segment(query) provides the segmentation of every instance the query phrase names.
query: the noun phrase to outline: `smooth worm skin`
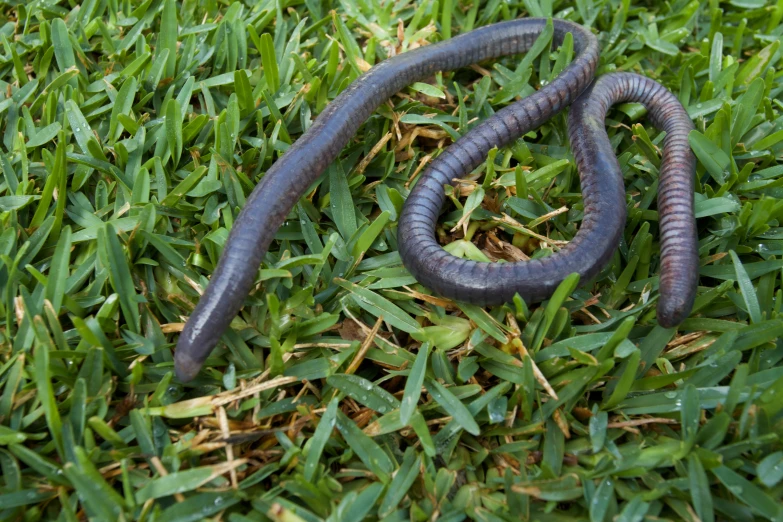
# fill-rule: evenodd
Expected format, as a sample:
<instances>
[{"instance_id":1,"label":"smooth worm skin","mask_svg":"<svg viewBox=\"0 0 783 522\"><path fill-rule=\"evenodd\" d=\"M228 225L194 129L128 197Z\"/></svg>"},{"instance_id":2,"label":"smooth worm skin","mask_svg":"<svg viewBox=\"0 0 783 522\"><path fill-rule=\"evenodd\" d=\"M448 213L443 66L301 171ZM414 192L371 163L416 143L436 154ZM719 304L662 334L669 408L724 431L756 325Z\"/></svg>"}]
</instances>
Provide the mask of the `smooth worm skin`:
<instances>
[{"instance_id":1,"label":"smooth worm skin","mask_svg":"<svg viewBox=\"0 0 783 522\"><path fill-rule=\"evenodd\" d=\"M674 95L654 81L635 74L615 73L599 77L572 105L568 120L569 138L580 176L584 205L584 215L578 234L564 247L546 258L512 263L478 262L455 257L444 250L436 241L434 231L439 213L445 199L443 187L477 167L492 144L505 144L540 125L540 113L547 119L561 107L554 98L539 105L526 100L502 110L464 136L445 151L430 166L409 195L400 218L398 234L399 251L405 266L420 283L446 297L482 305L492 305L510 301L517 292L529 303L547 299L568 274L579 273L582 281L592 278L606 266L619 244L626 223L626 200L621 170L605 129L605 118L610 106L620 102L640 102L646 107L655 126L666 132L659 183L658 205L661 234L660 300L658 304L658 323L665 327L676 326L689 315L695 295L698 275L697 238L693 205L695 159L687 140L693 125L685 110ZM495 123L500 117L509 124L504 127Z\"/></svg>"},{"instance_id":2,"label":"smooth worm skin","mask_svg":"<svg viewBox=\"0 0 783 522\"><path fill-rule=\"evenodd\" d=\"M233 226L221 257L209 284L180 335L175 354L175 371L179 381L186 382L193 379L250 292L261 261L281 224L311 184L319 177L378 106L409 84L425 79L436 72L452 70L493 58L522 53L529 49L546 25L546 19L529 18L486 26L442 42L413 50L383 61L358 78L323 111L308 129L269 170L250 196ZM541 123L573 101L592 79L599 56L598 41L592 33L577 24L555 19L553 40L559 45L567 33L572 33L576 58L557 79L530 97L511 106L522 103L531 108L531 121ZM488 141L498 135L509 135L518 130L508 111L501 111L490 119L498 133L469 132L476 147L469 150L471 160L462 167L468 170L481 161L487 150L498 143Z\"/></svg>"}]
</instances>

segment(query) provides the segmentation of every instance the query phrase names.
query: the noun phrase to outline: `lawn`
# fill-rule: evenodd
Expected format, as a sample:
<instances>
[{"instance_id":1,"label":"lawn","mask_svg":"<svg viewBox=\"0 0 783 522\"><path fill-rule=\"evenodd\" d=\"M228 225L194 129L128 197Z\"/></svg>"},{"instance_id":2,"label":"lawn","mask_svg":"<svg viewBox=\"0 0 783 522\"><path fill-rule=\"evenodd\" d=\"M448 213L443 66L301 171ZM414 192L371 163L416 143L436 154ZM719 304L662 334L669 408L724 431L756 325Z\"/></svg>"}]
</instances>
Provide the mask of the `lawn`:
<instances>
[{"instance_id":1,"label":"lawn","mask_svg":"<svg viewBox=\"0 0 783 522\"><path fill-rule=\"evenodd\" d=\"M321 521L500 521L783 520L783 201L783 80L780 47L783 0L534 0L508 1L268 0L237 2L210 0L52 0L0 3L0 455L0 520ZM388 57L498 21L531 16L565 18L592 28L603 47L598 72L633 71L654 78L676 94L697 126L689 140L698 160L695 202L700 243L700 284L692 315L676 330L656 325L660 255L656 196L663 135L650 125L641 106L627 103L612 109L606 124L626 182L628 215L623 240L611 263L599 276L574 288L570 280L547 302L482 308L437 297L408 274L397 253L396 228L404 200L429 161L475 124L554 78L572 56L572 47L551 48L545 35L532 53L433 76L402 91L376 111L289 217L259 268L255 289L196 379L184 385L173 376L173 352L179 333L209 281L235 219L256 183L327 105L363 71ZM549 255L577 232L584 207L563 113L509 147L491 152L486 163L449 194L436 234L452 253L476 260L508 260Z\"/></svg>"}]
</instances>

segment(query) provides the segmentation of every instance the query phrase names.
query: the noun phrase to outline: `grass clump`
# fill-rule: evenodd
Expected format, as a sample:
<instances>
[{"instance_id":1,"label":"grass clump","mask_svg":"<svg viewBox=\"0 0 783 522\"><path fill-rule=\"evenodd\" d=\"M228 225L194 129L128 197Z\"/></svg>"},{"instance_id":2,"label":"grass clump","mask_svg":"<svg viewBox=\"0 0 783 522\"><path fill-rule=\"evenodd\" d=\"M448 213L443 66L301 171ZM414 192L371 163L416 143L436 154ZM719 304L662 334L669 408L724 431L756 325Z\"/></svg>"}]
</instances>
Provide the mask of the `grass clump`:
<instances>
[{"instance_id":1,"label":"grass clump","mask_svg":"<svg viewBox=\"0 0 783 522\"><path fill-rule=\"evenodd\" d=\"M626 0L439 2L306 0L302 2L98 1L0 3L0 150L0 470L0 520L330 521L475 520L783 520L783 317L783 254L781 53L783 2L760 0L646 2ZM698 158L696 205L700 240L701 284L692 316L677 331L656 326L658 238L655 196L662 135L648 125L638 104L619 105L606 121L626 180L629 214L622 245L607 270L585 287L569 279L546 303L484 309L434 297L405 271L396 252L396 223L410 185L434 155L475 123L557 75L570 55L568 46L432 77L405 90L376 112L293 212L260 267L257 288L196 381L185 386L173 380L173 343L208 282L238 211L262 175L337 94L369 66L397 53L503 19L554 15L589 26L601 36L602 71L636 71L660 81L677 95L697 125L690 142ZM562 114L506 149L493 151L486 165L453 191L438 233L450 251L474 260L510 260L540 256L574 238L583 208Z\"/></svg>"}]
</instances>

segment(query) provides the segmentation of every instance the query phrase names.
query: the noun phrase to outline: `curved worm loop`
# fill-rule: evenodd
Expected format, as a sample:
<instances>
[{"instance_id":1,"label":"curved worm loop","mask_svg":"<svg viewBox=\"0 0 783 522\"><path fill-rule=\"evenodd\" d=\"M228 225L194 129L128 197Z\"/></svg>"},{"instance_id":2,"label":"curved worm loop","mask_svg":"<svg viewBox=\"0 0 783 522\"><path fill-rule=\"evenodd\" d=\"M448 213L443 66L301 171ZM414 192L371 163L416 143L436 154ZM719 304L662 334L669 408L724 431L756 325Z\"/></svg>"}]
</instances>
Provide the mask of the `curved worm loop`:
<instances>
[{"instance_id":1,"label":"curved worm loop","mask_svg":"<svg viewBox=\"0 0 783 522\"><path fill-rule=\"evenodd\" d=\"M694 125L675 96L655 81L634 74L616 73L600 77L573 103L568 120L569 136L581 181L584 205L584 217L576 237L553 255L535 260L510 263L485 263L458 258L446 252L436 241L434 231L439 213L445 199L443 187L478 165L491 146L507 143L540 125L539 113L553 114L558 107L554 100L541 106L526 99L501 111L472 130L441 154L422 176L408 198L400 218L398 240L403 263L419 282L446 297L483 305L499 304L510 301L517 292L529 303L547 299L568 274L579 273L581 281L589 280L605 267L618 247L626 222L626 200L621 170L605 129L605 116L615 102L641 102L649 111L653 124L666 132L660 173L658 203L661 233L661 267L658 321L664 327L676 326L689 315L694 300L698 275L697 239L693 205L695 158L688 143L688 134ZM498 135L481 141L490 132ZM497 123L511 121L509 125L499 127ZM478 160L476 149L483 153Z\"/></svg>"},{"instance_id":2,"label":"curved worm loop","mask_svg":"<svg viewBox=\"0 0 783 522\"><path fill-rule=\"evenodd\" d=\"M603 124L608 108L617 103L628 102L641 103L648 110L652 125L665 132L662 162L659 171L658 206L661 258L660 269L660 297L657 307L658 323L665 327L675 327L688 317L692 308L697 289L699 268L697 228L694 213L694 179L696 160L688 141L688 135L694 126L684 107L672 93L655 81L640 75L628 73L615 73L602 76L574 103L569 116L569 132L575 157L585 156L582 167L594 175L601 174L589 156L598 149L610 153L613 163L618 165Z\"/></svg>"},{"instance_id":3,"label":"curved worm loop","mask_svg":"<svg viewBox=\"0 0 783 522\"><path fill-rule=\"evenodd\" d=\"M500 23L474 30L446 41L416 49L381 62L356 80L328 106L312 125L269 170L250 196L233 226L221 257L210 282L179 338L175 354L175 369L178 379L185 382L193 379L231 321L241 308L254 283L258 268L276 232L298 200L335 158L362 124L381 103L406 86L440 71L452 70L493 58L521 53L529 49L545 26L547 20L531 18ZM532 96L536 101L534 120L542 123L552 115L545 107L564 109L592 79L600 50L595 36L582 26L562 20L554 20L554 41L559 44L568 32L573 35L576 58L553 83ZM471 164L477 164L481 149L474 149ZM477 143L493 135L477 136ZM503 125L497 118L493 118L494 124Z\"/></svg>"}]
</instances>

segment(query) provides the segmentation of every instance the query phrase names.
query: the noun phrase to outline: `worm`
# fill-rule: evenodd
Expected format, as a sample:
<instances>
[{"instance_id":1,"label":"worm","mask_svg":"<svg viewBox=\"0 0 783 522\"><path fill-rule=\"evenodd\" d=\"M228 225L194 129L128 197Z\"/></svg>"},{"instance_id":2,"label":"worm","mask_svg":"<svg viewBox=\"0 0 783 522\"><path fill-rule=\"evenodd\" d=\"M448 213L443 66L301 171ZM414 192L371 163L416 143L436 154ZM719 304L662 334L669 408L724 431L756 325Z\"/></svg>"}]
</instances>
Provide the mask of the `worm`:
<instances>
[{"instance_id":1,"label":"worm","mask_svg":"<svg viewBox=\"0 0 783 522\"><path fill-rule=\"evenodd\" d=\"M661 254L660 297L657 307L658 323L665 327L676 327L690 314L696 292L698 275L697 235L693 205L695 157L689 146L688 134L694 127L685 109L671 92L653 80L632 73L613 73L599 77L571 106L568 119L569 141L579 172L584 204L584 216L576 236L564 247L547 257L510 263L478 262L457 257L445 251L436 241L434 231L439 213L445 199L443 187L480 165L490 144L504 145L540 125L539 114L551 115L559 106L560 97L531 97L503 109L474 128L437 157L423 174L406 200L398 225L398 249L404 265L420 283L445 297L481 305L493 305L511 301L516 293L529 302L545 300L570 273L579 273L581 282L593 278L606 266L619 245L626 221L626 198L621 170L605 129L605 119L610 106L620 102L637 102L645 105L654 126L666 132L659 178L658 202Z\"/></svg>"},{"instance_id":2,"label":"worm","mask_svg":"<svg viewBox=\"0 0 783 522\"><path fill-rule=\"evenodd\" d=\"M653 80L637 74L625 73L614 73L599 77L571 108L568 122L571 145L581 176L596 175L595 165L608 160L615 172L619 173L619 165L613 152L603 124L607 111L615 103L636 102L646 106L652 125L665 132L662 161L660 166L657 205L659 217L661 261L659 287L660 298L657 307L657 318L660 325L668 328L677 326L690 314L696 294L699 270L698 237L694 209L694 183L696 160L688 141L688 135L694 128L691 118L676 96Z\"/></svg>"},{"instance_id":3,"label":"worm","mask_svg":"<svg viewBox=\"0 0 783 522\"><path fill-rule=\"evenodd\" d=\"M175 352L175 372L179 381L188 382L194 378L251 291L258 268L275 234L297 202L337 156L367 118L385 101L411 83L424 79L439 71L449 71L498 57L517 54L528 51L547 24L544 18L529 18L499 23L477 29L436 44L421 47L382 61L351 83L316 119L308 130L274 163L251 193L232 228L220 259L210 281L180 335ZM569 32L573 38L575 58L554 81L528 98L536 101L537 113L533 119L542 123L574 100L591 83L599 57L599 42L590 31L575 23L557 19L553 21L555 43L560 45ZM476 154L495 145L486 143ZM493 116L492 121L504 125Z\"/></svg>"}]
</instances>

